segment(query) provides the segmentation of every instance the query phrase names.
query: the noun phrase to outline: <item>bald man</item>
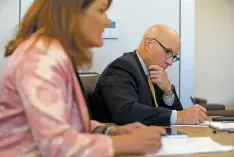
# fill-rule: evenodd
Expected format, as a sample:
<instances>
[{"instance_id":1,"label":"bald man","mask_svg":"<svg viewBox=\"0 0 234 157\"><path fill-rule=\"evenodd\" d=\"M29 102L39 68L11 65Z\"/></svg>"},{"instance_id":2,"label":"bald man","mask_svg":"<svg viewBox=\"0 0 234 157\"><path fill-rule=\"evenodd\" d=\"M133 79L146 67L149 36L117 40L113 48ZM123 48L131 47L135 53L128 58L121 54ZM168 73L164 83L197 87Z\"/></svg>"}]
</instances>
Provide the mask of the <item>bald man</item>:
<instances>
[{"instance_id":1,"label":"bald man","mask_svg":"<svg viewBox=\"0 0 234 157\"><path fill-rule=\"evenodd\" d=\"M95 89L92 102L90 108L92 112L92 118L104 122L115 123L121 125L137 121L149 125L160 125L183 124L198 124L204 122L207 118L206 113L206 109L199 105L194 105L193 107L183 110L183 109L174 87L169 79L165 70L168 66L172 66L174 62L179 61L177 56L180 49L180 39L178 34L171 28L165 25L159 24L161 25L155 25L151 27L146 31L138 48L134 52L126 53L108 65L100 77Z\"/></svg>"}]
</instances>

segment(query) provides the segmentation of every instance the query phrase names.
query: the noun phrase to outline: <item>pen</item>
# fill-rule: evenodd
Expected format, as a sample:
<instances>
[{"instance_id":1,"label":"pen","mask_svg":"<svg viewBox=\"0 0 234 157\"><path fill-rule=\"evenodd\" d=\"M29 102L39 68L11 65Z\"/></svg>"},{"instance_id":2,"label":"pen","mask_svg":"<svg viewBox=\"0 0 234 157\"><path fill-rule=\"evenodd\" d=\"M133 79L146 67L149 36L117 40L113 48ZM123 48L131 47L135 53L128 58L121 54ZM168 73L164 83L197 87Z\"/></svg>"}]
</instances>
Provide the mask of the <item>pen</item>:
<instances>
[{"instance_id":1,"label":"pen","mask_svg":"<svg viewBox=\"0 0 234 157\"><path fill-rule=\"evenodd\" d=\"M196 103L196 101L194 97L193 99L192 95L190 98L194 106Z\"/></svg>"},{"instance_id":2,"label":"pen","mask_svg":"<svg viewBox=\"0 0 234 157\"><path fill-rule=\"evenodd\" d=\"M216 134L221 133L234 133L234 130L215 130L212 132Z\"/></svg>"}]
</instances>

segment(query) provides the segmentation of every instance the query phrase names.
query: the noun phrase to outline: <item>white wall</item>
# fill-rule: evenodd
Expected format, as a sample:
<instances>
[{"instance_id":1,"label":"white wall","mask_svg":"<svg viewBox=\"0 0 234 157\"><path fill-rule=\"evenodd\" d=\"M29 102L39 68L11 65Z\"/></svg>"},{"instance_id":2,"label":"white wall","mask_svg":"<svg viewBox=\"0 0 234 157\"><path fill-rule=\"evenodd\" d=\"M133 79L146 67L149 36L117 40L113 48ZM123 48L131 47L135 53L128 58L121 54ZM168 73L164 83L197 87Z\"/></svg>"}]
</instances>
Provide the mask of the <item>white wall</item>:
<instances>
[{"instance_id":1,"label":"white wall","mask_svg":"<svg viewBox=\"0 0 234 157\"><path fill-rule=\"evenodd\" d=\"M20 14L22 20L23 16L27 10L34 0L21 0L21 16Z\"/></svg>"},{"instance_id":2,"label":"white wall","mask_svg":"<svg viewBox=\"0 0 234 157\"><path fill-rule=\"evenodd\" d=\"M19 0L0 0L0 76L2 76L2 71L6 62L6 59L2 56L4 56L4 48L6 44L15 32L19 22Z\"/></svg>"},{"instance_id":3,"label":"white wall","mask_svg":"<svg viewBox=\"0 0 234 157\"><path fill-rule=\"evenodd\" d=\"M181 38L182 42L181 49L180 73L180 98L182 103L185 108L189 107L193 105L190 99L190 96L194 96L194 49L195 45L194 41L195 35L195 0L181 0Z\"/></svg>"},{"instance_id":4,"label":"white wall","mask_svg":"<svg viewBox=\"0 0 234 157\"><path fill-rule=\"evenodd\" d=\"M203 97L208 99L208 102L213 103L234 104L234 46L233 48L234 42L234 0L196 0L196 42L195 69L196 67L195 76L195 95L199 97Z\"/></svg>"}]
</instances>

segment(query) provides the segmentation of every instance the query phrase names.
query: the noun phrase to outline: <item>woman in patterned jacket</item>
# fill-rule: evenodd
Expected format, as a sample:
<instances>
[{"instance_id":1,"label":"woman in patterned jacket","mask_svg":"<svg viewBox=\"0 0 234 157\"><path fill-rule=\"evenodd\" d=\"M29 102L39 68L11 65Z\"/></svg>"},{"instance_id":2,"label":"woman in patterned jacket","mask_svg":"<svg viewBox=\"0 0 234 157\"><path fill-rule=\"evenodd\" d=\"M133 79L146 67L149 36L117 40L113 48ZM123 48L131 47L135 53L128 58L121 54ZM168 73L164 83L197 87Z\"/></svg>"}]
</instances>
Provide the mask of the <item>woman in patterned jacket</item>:
<instances>
[{"instance_id":1,"label":"woman in patterned jacket","mask_svg":"<svg viewBox=\"0 0 234 157\"><path fill-rule=\"evenodd\" d=\"M161 141L161 135L166 131L158 127L147 127L139 123L135 123L114 128L106 127L105 125L89 119L86 103L78 80L75 71L75 65L79 68L85 67L90 65L92 56L88 50L89 48L102 46L103 42L101 36L105 25L109 24L106 12L111 3L112 0L35 0L26 13L20 25L20 27L15 37L10 41L6 47L5 55L8 59L1 82L0 91L0 157L84 157L88 156L99 157L129 154L147 153L155 151L160 147Z\"/></svg>"}]
</instances>

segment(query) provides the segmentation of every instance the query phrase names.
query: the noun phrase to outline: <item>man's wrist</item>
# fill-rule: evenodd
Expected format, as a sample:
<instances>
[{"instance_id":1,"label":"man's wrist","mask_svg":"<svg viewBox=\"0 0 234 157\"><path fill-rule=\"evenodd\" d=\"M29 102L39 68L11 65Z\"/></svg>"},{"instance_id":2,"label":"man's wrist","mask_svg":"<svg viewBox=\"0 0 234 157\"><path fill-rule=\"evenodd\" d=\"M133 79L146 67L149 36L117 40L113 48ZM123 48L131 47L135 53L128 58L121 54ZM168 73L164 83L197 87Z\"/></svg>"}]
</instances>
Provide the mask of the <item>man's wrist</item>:
<instances>
[{"instance_id":1,"label":"man's wrist","mask_svg":"<svg viewBox=\"0 0 234 157\"><path fill-rule=\"evenodd\" d=\"M169 98L167 97L172 97L173 93L174 95L173 89L174 91L174 85L171 84L170 89L166 91L163 92L163 97L167 99Z\"/></svg>"},{"instance_id":2,"label":"man's wrist","mask_svg":"<svg viewBox=\"0 0 234 157\"><path fill-rule=\"evenodd\" d=\"M169 100L167 99L172 99L173 95L174 94L170 95L172 94L168 95L164 95L163 93L163 99Z\"/></svg>"},{"instance_id":3,"label":"man's wrist","mask_svg":"<svg viewBox=\"0 0 234 157\"><path fill-rule=\"evenodd\" d=\"M163 91L166 92L170 92L172 87L172 84L171 84Z\"/></svg>"},{"instance_id":4,"label":"man's wrist","mask_svg":"<svg viewBox=\"0 0 234 157\"><path fill-rule=\"evenodd\" d=\"M183 124L183 121L181 117L181 112L183 111L177 111L177 117L176 124Z\"/></svg>"}]
</instances>

